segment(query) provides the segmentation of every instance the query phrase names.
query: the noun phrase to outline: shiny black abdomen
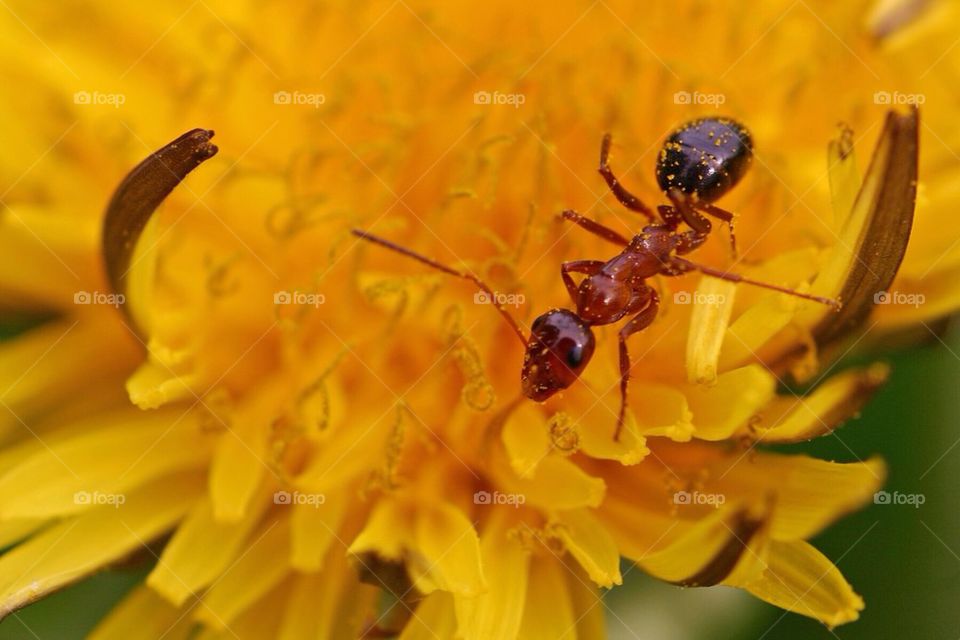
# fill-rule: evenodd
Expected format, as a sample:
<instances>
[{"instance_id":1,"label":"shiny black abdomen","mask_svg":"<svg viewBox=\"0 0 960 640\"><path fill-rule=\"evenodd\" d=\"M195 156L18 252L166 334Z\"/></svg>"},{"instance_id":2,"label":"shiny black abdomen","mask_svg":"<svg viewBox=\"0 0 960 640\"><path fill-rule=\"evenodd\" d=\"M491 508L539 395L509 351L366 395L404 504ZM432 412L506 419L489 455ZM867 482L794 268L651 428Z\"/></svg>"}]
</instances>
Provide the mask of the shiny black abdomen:
<instances>
[{"instance_id":1,"label":"shiny black abdomen","mask_svg":"<svg viewBox=\"0 0 960 640\"><path fill-rule=\"evenodd\" d=\"M736 185L746 172L752 159L752 139L747 129L736 121L726 118L701 118L687 123L679 127L668 137L660 153L656 168L656 175L659 186L665 192L674 188L708 203L715 201Z\"/></svg>"}]
</instances>

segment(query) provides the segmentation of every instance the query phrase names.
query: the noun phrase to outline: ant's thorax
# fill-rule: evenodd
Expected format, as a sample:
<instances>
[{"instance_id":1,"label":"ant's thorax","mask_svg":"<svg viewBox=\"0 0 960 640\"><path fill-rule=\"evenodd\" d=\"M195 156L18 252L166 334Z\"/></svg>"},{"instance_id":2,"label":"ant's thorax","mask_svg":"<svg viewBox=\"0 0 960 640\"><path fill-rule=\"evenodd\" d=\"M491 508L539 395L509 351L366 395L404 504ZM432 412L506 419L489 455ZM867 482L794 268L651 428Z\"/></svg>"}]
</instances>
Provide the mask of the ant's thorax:
<instances>
[{"instance_id":1,"label":"ant's thorax","mask_svg":"<svg viewBox=\"0 0 960 640\"><path fill-rule=\"evenodd\" d=\"M650 225L634 236L630 242L619 255L610 260L605 266L604 272L609 265L613 276L615 271L618 277L643 278L650 278L660 273L673 256L677 246L676 234L670 232L657 225Z\"/></svg>"}]
</instances>

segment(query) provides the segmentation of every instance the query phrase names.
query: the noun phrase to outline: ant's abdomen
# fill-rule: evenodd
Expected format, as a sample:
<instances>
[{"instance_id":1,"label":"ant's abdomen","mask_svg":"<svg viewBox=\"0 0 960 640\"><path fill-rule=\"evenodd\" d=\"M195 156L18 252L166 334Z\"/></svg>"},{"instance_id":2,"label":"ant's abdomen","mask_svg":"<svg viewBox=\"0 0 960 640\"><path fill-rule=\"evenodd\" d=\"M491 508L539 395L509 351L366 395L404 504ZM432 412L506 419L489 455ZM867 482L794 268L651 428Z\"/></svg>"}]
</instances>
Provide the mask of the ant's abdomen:
<instances>
[{"instance_id":1,"label":"ant's abdomen","mask_svg":"<svg viewBox=\"0 0 960 640\"><path fill-rule=\"evenodd\" d=\"M656 175L659 186L664 192L675 189L708 203L718 199L736 185L744 175L749 167L752 157L752 139L748 130L735 120L724 118L701 118L682 125L669 136L661 149L656 168Z\"/></svg>"}]
</instances>

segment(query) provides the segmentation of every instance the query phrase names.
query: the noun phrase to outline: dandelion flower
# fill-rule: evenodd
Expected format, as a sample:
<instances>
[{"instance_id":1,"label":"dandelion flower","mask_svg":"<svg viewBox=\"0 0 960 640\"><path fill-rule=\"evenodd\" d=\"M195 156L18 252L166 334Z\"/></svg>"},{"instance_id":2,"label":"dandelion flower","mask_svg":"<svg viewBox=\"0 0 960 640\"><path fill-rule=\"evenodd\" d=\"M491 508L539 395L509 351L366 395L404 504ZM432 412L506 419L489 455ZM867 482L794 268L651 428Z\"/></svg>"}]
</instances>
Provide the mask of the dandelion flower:
<instances>
[{"instance_id":1,"label":"dandelion flower","mask_svg":"<svg viewBox=\"0 0 960 640\"><path fill-rule=\"evenodd\" d=\"M700 3L553 2L548 8L495 0L475 7L427 2L259 3L12 3L1 16L3 73L11 90L3 104L3 211L0 215L0 309L46 320L0 345L0 548L0 611L6 614L139 551L156 555L151 573L96 627L93 638L185 637L199 625L205 637L326 638L603 638L602 591L620 584L627 565L682 586L730 585L831 626L855 620L864 603L830 560L806 541L838 517L862 505L881 485L885 471L880 459L838 463L757 448L826 435L855 414L888 374L881 364L835 372L837 360L880 336L926 324L960 307L957 174L954 99L960 48L947 50L960 18L951 2L904 12L904 3ZM719 112L746 123L754 137L756 162L722 204L735 213L742 259L732 264L721 227L697 253L698 260L780 285L844 298L846 316L773 292L690 275L658 281L665 307L652 327L632 337L633 379L624 437L611 438L619 401L615 328L600 329L593 364L568 391L538 405L519 395L520 347L475 288L353 238L350 228L362 227L488 279L524 327L545 308L567 304L556 266L563 260L610 257L611 247L556 218L570 207L630 235L641 220L618 205L595 172L600 136L612 130L617 173L648 203L661 203L652 172L663 138L682 121ZM121 209L157 209L144 229L103 224L103 208L132 166L198 124L216 131L217 155L207 145L189 176L168 194L140 176ZM909 148L918 120L902 103L922 101L920 181L913 229ZM924 304L872 304L883 293L924 297ZM777 393L784 381L803 380L814 389L803 396Z\"/></svg>"}]
</instances>

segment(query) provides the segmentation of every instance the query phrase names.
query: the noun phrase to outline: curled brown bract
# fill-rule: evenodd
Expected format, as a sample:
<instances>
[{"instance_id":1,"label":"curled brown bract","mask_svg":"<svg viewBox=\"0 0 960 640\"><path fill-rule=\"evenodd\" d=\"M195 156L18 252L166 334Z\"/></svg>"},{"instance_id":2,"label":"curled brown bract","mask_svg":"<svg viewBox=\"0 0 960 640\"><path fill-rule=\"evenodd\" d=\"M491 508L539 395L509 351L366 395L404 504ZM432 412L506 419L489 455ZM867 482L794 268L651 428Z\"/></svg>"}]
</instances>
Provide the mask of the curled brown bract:
<instances>
[{"instance_id":1,"label":"curled brown bract","mask_svg":"<svg viewBox=\"0 0 960 640\"><path fill-rule=\"evenodd\" d=\"M856 259L852 261L850 271L838 296L844 306L838 313L828 314L814 329L813 334L818 344L827 344L844 336L863 322L873 307L877 293L886 289L893 280L905 254L912 227L917 189L919 157L919 116L915 108L906 114L888 113L884 129L854 207L868 206L870 210L869 221L864 227L856 246Z\"/></svg>"},{"instance_id":2,"label":"curled brown bract","mask_svg":"<svg viewBox=\"0 0 960 640\"><path fill-rule=\"evenodd\" d=\"M126 279L137 241L157 207L190 172L206 160L214 156L218 150L210 141L215 131L203 129L194 129L185 133L144 159L128 174L116 189L107 207L102 232L102 253L109 282L113 292L122 295L126 295ZM134 324L128 308L124 307L128 322Z\"/></svg>"},{"instance_id":3,"label":"curled brown bract","mask_svg":"<svg viewBox=\"0 0 960 640\"><path fill-rule=\"evenodd\" d=\"M752 517L747 510L740 510L734 515L732 523L726 526L730 534L725 542L719 549L710 561L694 574L680 580L672 581L677 585L689 587L704 587L718 585L731 574L744 554L749 551L749 543L768 521L764 518Z\"/></svg>"},{"instance_id":4,"label":"curled brown bract","mask_svg":"<svg viewBox=\"0 0 960 640\"><path fill-rule=\"evenodd\" d=\"M817 317L810 319L811 333L821 362L828 361L840 354L864 329L878 294L887 290L894 279L906 252L912 228L916 197L919 161L919 113L915 107L905 113L889 111L866 174L839 231L840 240L829 259L830 281L822 288L817 289L819 281L813 282L817 292L838 298L843 306L838 312L815 310ZM768 360L768 366L775 371L790 370L802 356L802 346L794 348ZM842 141L831 146L832 162L853 163L853 157L849 148L843 149ZM802 383L807 376L794 374Z\"/></svg>"}]
</instances>

